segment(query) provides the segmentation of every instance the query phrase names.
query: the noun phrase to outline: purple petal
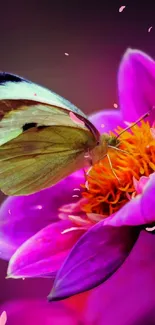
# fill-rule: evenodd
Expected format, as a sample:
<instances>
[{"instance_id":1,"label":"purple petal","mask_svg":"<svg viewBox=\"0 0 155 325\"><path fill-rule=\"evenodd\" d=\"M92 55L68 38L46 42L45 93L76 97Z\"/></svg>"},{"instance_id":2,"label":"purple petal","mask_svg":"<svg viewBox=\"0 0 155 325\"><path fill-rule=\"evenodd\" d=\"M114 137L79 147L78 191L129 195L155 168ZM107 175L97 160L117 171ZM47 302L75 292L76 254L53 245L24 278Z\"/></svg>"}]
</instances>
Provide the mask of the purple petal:
<instances>
[{"instance_id":1,"label":"purple petal","mask_svg":"<svg viewBox=\"0 0 155 325\"><path fill-rule=\"evenodd\" d=\"M141 231L140 235L130 254L118 271L106 282L91 292L88 298L88 303L84 311L84 319L86 323L92 325L94 324L99 325L103 324L114 325L151 325L155 324L155 281L154 277L155 271L155 236L145 231Z\"/></svg>"},{"instance_id":2,"label":"purple petal","mask_svg":"<svg viewBox=\"0 0 155 325\"><path fill-rule=\"evenodd\" d=\"M84 179L82 171L73 174L53 187L34 194L28 196L14 197L8 197L2 205L0 209L0 229L1 239L4 243L0 243L0 247L1 257L5 259L9 259L14 251L26 240L32 236L41 229L45 227L52 222L58 220L58 210L61 205L66 204L71 202L75 202L80 198L75 198L71 197L75 194L74 188L79 188L81 183L84 183ZM6 252L6 246L8 246L8 250ZM78 195L80 195L80 191L78 191Z\"/></svg>"},{"instance_id":3,"label":"purple petal","mask_svg":"<svg viewBox=\"0 0 155 325\"><path fill-rule=\"evenodd\" d=\"M10 244L5 241L2 240L4 239L0 239L0 259L4 259L4 256L6 260L9 260L10 259L10 255L13 255L16 249L16 247ZM2 247L2 251L1 249Z\"/></svg>"},{"instance_id":4,"label":"purple petal","mask_svg":"<svg viewBox=\"0 0 155 325\"><path fill-rule=\"evenodd\" d=\"M58 270L72 247L83 233L85 230L81 228L76 229L72 228L74 226L70 221L64 220L52 224L44 228L37 233L32 237L22 244L11 258L9 264L8 271L7 273L9 277L19 278L28 277L51 277L55 276L56 271ZM64 232L68 228L72 231Z\"/></svg>"},{"instance_id":5,"label":"purple petal","mask_svg":"<svg viewBox=\"0 0 155 325\"><path fill-rule=\"evenodd\" d=\"M138 235L138 230L134 228L126 227L114 228L116 227L104 227L102 220L84 234L73 248L71 252L65 261L62 267L58 273L54 283L53 288L49 296L49 300L57 300L65 298L90 289L97 286L108 278L123 262L129 253Z\"/></svg>"},{"instance_id":6,"label":"purple petal","mask_svg":"<svg viewBox=\"0 0 155 325\"><path fill-rule=\"evenodd\" d=\"M104 225L109 225L117 227L128 225L130 226L134 226L148 224L155 222L155 211L154 207L155 205L154 201L155 195L155 173L153 173L145 186L144 190L142 194L133 199L122 208L112 217L107 218L104 222Z\"/></svg>"},{"instance_id":7,"label":"purple petal","mask_svg":"<svg viewBox=\"0 0 155 325\"><path fill-rule=\"evenodd\" d=\"M65 306L61 303L48 304L48 302L40 300L16 300L9 303L6 303L0 306L0 310L1 312L5 310L7 314L7 320L8 320L7 324L12 325L16 325L20 324L25 325L51 325L49 324L58 325L78 325L83 324L80 320L78 315L71 309Z\"/></svg>"},{"instance_id":8,"label":"purple petal","mask_svg":"<svg viewBox=\"0 0 155 325\"><path fill-rule=\"evenodd\" d=\"M150 110L155 104L155 90L154 92L155 84L155 61L150 57L141 51L137 50L128 49L125 53L123 57L119 68L118 79L118 85L120 105L122 113L124 120L131 122L135 121L142 115ZM155 111L154 109L150 116L150 121L153 122L155 118Z\"/></svg>"},{"instance_id":9,"label":"purple petal","mask_svg":"<svg viewBox=\"0 0 155 325\"><path fill-rule=\"evenodd\" d=\"M110 110L101 111L97 113L95 113L89 116L89 120L94 124L101 134L102 133L112 131L114 131L118 126L123 127L123 128L127 126L123 123L123 119L120 111L118 110L114 110L108 109Z\"/></svg>"}]
</instances>

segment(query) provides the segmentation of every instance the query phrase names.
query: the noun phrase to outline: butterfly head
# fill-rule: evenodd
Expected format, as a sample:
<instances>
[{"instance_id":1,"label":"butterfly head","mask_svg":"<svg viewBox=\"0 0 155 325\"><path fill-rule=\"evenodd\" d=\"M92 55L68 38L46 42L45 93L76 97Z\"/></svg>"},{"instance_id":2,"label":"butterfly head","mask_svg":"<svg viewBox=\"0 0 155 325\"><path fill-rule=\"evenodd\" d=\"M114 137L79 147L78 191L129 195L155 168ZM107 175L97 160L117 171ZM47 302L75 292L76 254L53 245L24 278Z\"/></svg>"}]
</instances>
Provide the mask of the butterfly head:
<instances>
[{"instance_id":1,"label":"butterfly head","mask_svg":"<svg viewBox=\"0 0 155 325\"><path fill-rule=\"evenodd\" d=\"M103 133L100 137L99 141L97 145L92 151L92 163L94 164L98 162L104 158L107 154L108 150L108 148L112 147L116 147L119 146L119 140L116 136L112 136L106 133Z\"/></svg>"},{"instance_id":2,"label":"butterfly head","mask_svg":"<svg viewBox=\"0 0 155 325\"><path fill-rule=\"evenodd\" d=\"M100 137L100 139L99 144L104 147L106 146L108 150L108 146L112 147L116 147L119 146L120 141L119 140L117 136L106 134L108 133L103 133Z\"/></svg>"}]
</instances>

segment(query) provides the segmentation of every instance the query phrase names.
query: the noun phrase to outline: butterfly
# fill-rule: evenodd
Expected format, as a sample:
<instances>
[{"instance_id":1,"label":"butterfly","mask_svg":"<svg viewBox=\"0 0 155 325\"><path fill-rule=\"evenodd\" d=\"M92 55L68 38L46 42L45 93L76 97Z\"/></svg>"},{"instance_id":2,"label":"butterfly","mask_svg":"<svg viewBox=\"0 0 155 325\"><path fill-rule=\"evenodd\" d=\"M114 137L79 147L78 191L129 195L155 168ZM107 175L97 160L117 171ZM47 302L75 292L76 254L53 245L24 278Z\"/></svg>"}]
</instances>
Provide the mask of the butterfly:
<instances>
[{"instance_id":1,"label":"butterfly","mask_svg":"<svg viewBox=\"0 0 155 325\"><path fill-rule=\"evenodd\" d=\"M95 163L105 156L109 157L107 153L109 147L117 148L119 144L118 137L110 136L106 134L100 134L96 128L82 111L67 100L53 92L19 76L7 73L0 73L0 189L7 195L28 195L49 187L54 185L67 176L79 169L84 167L87 153L91 160L91 164Z\"/></svg>"}]
</instances>

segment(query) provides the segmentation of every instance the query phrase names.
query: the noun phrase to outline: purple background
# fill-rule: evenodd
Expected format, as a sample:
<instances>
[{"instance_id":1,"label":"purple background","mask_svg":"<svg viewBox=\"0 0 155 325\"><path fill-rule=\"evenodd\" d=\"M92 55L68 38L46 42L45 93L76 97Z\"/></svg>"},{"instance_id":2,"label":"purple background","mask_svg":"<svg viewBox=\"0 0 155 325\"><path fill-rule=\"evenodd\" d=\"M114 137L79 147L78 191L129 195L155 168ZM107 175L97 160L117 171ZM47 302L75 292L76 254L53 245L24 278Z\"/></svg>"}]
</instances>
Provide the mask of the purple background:
<instances>
[{"instance_id":1,"label":"purple background","mask_svg":"<svg viewBox=\"0 0 155 325\"><path fill-rule=\"evenodd\" d=\"M127 1L122 3L121 1L101 1L109 4L102 4L98 1L82 1L72 1L66 5L64 1L56 1L57 5L52 1L48 0L40 1L28 0L26 1L3 1L0 7L1 9L0 28L1 32L0 59L1 70L18 74L52 89L68 99L85 111L87 114L101 109L113 107L113 104L118 102L117 95L117 71L120 60L127 47L138 48L145 51L155 58L155 11L152 3L147 1L142 4L138 1ZM35 280L4 280L7 263L0 261L0 302L21 297L44 297L48 294L51 287L51 281L43 279ZM119 13L119 8L122 4L127 6L122 13ZM152 30L148 34L148 27L153 26ZM65 51L69 53L69 57L64 55ZM1 194L1 201L3 197Z\"/></svg>"}]
</instances>

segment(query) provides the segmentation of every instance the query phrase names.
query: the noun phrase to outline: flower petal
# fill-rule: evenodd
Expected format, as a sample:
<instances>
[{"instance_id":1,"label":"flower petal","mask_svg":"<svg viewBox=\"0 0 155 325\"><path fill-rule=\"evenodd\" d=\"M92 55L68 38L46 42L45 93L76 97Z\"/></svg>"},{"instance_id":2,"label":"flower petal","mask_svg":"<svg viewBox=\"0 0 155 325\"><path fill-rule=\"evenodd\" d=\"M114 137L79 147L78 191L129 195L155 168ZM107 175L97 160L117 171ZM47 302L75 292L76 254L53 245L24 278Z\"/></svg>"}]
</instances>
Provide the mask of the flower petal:
<instances>
[{"instance_id":1,"label":"flower petal","mask_svg":"<svg viewBox=\"0 0 155 325\"><path fill-rule=\"evenodd\" d=\"M134 176L133 179L133 184L137 194L139 194L143 193L143 191L145 187L145 186L149 180L149 177L143 176L142 175L138 181Z\"/></svg>"},{"instance_id":2,"label":"flower petal","mask_svg":"<svg viewBox=\"0 0 155 325\"><path fill-rule=\"evenodd\" d=\"M123 262L129 253L138 235L138 230L134 228L126 227L114 228L116 227L104 227L102 220L84 234L73 248L57 275L51 292L48 298L50 300L57 300L66 298L70 296L90 289L97 286L108 278Z\"/></svg>"},{"instance_id":3,"label":"flower petal","mask_svg":"<svg viewBox=\"0 0 155 325\"><path fill-rule=\"evenodd\" d=\"M155 222L155 211L154 206L155 206L154 202L155 194L155 173L153 173L148 181L145 185L143 193L134 198L123 207L112 217L107 218L104 222L104 225L109 225L117 227L128 225L129 226L135 226L147 224L151 224L151 223Z\"/></svg>"},{"instance_id":4,"label":"flower petal","mask_svg":"<svg viewBox=\"0 0 155 325\"><path fill-rule=\"evenodd\" d=\"M118 126L125 128L127 126L124 124L121 112L119 110L115 110L109 109L110 110L106 110L95 113L89 116L89 120L94 124L99 131L101 133L105 133L110 131L114 131Z\"/></svg>"},{"instance_id":5,"label":"flower petal","mask_svg":"<svg viewBox=\"0 0 155 325\"><path fill-rule=\"evenodd\" d=\"M0 325L5 325L7 321L7 316L6 311L3 311L1 315L0 316Z\"/></svg>"},{"instance_id":6,"label":"flower petal","mask_svg":"<svg viewBox=\"0 0 155 325\"><path fill-rule=\"evenodd\" d=\"M14 246L11 244L2 239L0 239L0 259L4 259L9 260L11 255L13 255L16 249L16 246ZM1 249L2 247L2 251Z\"/></svg>"},{"instance_id":7,"label":"flower petal","mask_svg":"<svg viewBox=\"0 0 155 325\"><path fill-rule=\"evenodd\" d=\"M14 197L8 197L2 205L0 209L0 232L2 243L1 241L0 246L1 258L9 259L15 250L26 240L32 236L41 229L45 227L52 222L58 220L58 210L60 205L69 203L71 201L75 202L80 198L72 198L73 193L75 195L74 188L80 187L80 183L84 183L84 179L82 171L73 174L62 181L56 185L50 188L34 194L28 196ZM80 191L78 191L78 195L80 196ZM8 251L5 250L8 245ZM14 249L12 252L12 246Z\"/></svg>"},{"instance_id":8,"label":"flower petal","mask_svg":"<svg viewBox=\"0 0 155 325\"><path fill-rule=\"evenodd\" d=\"M118 76L118 86L120 106L124 120L131 122L135 121L142 115L152 109L153 106L155 106L155 90L154 92L155 84L155 61L149 56L142 51L136 50L128 49L125 53L120 64ZM153 110L150 116L150 121L153 122L155 118L155 110Z\"/></svg>"},{"instance_id":9,"label":"flower petal","mask_svg":"<svg viewBox=\"0 0 155 325\"><path fill-rule=\"evenodd\" d=\"M93 325L99 325L103 324L110 325L151 325L155 324L155 283L154 279L155 269L155 236L145 231L141 231L139 237L130 254L118 271L106 282L91 292L88 298L88 303L83 314L86 324Z\"/></svg>"},{"instance_id":10,"label":"flower petal","mask_svg":"<svg viewBox=\"0 0 155 325\"><path fill-rule=\"evenodd\" d=\"M17 250L10 260L7 275L8 273L8 277L18 278L29 277L51 277L55 276L56 271L58 270L72 247L76 242L79 238L85 231L83 228L75 228L73 224L70 221L64 220L52 224L44 228L37 233L32 237L22 244ZM65 231L65 230L70 228L70 231Z\"/></svg>"},{"instance_id":11,"label":"flower petal","mask_svg":"<svg viewBox=\"0 0 155 325\"><path fill-rule=\"evenodd\" d=\"M16 300L2 305L0 307L0 311L6 310L7 314L8 324L11 325L16 325L20 324L25 325L47 325L51 324L58 325L62 324L65 325L78 325L83 324L79 318L80 318L71 308L64 306L61 302L50 305L46 301L38 300Z\"/></svg>"}]
</instances>

